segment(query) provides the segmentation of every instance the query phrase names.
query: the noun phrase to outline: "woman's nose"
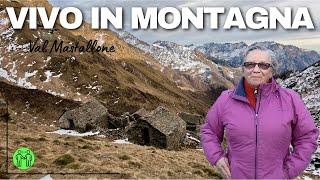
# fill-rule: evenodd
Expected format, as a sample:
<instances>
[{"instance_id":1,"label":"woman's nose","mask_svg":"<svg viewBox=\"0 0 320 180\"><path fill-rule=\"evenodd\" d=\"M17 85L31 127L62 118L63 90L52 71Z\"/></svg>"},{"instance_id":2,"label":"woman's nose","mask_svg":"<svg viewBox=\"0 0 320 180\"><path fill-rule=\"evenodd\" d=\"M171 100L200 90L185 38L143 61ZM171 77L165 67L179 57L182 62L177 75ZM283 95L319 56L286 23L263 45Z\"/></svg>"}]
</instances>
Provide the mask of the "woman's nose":
<instances>
[{"instance_id":1,"label":"woman's nose","mask_svg":"<svg viewBox=\"0 0 320 180\"><path fill-rule=\"evenodd\" d=\"M253 70L253 72L260 72L260 67L259 69L258 64L256 64Z\"/></svg>"}]
</instances>

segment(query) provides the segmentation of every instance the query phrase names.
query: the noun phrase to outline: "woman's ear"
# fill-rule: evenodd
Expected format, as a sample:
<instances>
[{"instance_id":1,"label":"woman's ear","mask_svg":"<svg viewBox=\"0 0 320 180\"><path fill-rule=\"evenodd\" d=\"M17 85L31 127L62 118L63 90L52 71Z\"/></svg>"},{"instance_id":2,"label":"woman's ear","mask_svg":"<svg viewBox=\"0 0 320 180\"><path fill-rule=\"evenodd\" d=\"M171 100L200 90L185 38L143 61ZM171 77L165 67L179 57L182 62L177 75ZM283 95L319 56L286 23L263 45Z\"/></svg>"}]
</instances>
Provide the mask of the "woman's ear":
<instances>
[{"instance_id":1,"label":"woman's ear","mask_svg":"<svg viewBox=\"0 0 320 180\"><path fill-rule=\"evenodd\" d=\"M276 71L274 67L273 66L271 72L272 70L272 77L276 75Z\"/></svg>"}]
</instances>

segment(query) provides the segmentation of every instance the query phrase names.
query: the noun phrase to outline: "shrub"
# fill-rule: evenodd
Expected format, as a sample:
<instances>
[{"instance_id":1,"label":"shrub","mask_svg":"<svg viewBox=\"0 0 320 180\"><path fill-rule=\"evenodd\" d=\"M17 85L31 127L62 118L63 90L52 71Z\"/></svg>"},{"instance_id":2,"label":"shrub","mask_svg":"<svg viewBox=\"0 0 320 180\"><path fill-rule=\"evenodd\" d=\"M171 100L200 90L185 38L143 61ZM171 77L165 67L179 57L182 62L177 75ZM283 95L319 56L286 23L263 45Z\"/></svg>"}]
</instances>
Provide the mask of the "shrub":
<instances>
[{"instance_id":1,"label":"shrub","mask_svg":"<svg viewBox=\"0 0 320 180\"><path fill-rule=\"evenodd\" d=\"M127 160L131 159L131 157L125 154L124 155L120 155L118 158L122 160Z\"/></svg>"},{"instance_id":2,"label":"shrub","mask_svg":"<svg viewBox=\"0 0 320 180\"><path fill-rule=\"evenodd\" d=\"M54 162L55 164L60 165L66 165L71 163L75 161L73 157L72 156L68 154L65 154L57 158Z\"/></svg>"}]
</instances>

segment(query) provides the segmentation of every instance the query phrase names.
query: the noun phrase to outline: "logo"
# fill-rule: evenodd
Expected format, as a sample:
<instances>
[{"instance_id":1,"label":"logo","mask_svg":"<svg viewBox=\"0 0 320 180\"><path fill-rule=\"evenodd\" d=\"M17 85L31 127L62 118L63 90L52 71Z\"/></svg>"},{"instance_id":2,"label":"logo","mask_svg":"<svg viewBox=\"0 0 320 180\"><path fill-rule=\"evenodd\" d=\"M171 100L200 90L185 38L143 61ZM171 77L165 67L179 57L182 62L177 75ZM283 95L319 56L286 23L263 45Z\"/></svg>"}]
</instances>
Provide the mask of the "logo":
<instances>
[{"instance_id":1,"label":"logo","mask_svg":"<svg viewBox=\"0 0 320 180\"><path fill-rule=\"evenodd\" d=\"M22 170L26 170L33 166L35 161L35 155L31 149L24 147L20 147L14 152L13 157L13 162L16 167Z\"/></svg>"}]
</instances>

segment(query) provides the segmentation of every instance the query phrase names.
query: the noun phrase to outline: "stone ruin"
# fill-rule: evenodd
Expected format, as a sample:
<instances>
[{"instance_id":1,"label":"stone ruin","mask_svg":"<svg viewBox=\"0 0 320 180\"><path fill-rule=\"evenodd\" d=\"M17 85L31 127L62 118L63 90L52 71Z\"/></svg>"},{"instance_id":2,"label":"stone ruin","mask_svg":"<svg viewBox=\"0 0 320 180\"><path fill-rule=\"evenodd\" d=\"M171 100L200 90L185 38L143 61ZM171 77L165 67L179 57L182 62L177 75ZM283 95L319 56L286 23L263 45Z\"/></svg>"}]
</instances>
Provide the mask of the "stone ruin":
<instances>
[{"instance_id":1,"label":"stone ruin","mask_svg":"<svg viewBox=\"0 0 320 180\"><path fill-rule=\"evenodd\" d=\"M141 145L154 146L159 148L163 148L171 150L175 150L179 149L183 146L193 148L200 147L199 134L200 127L204 120L202 116L195 114L191 114L183 112L178 114L170 112L169 110L161 106L150 112L149 112L142 108L131 115L128 111L117 118L109 113L107 108L97 100L93 100L83 104L79 107L65 112L63 114L59 119L60 128L67 129L72 129L81 132L86 132L91 130L98 131L114 139L127 138L130 142Z\"/></svg>"},{"instance_id":2,"label":"stone ruin","mask_svg":"<svg viewBox=\"0 0 320 180\"><path fill-rule=\"evenodd\" d=\"M70 129L75 130L79 132L84 132L92 130L95 131L100 131L104 132L108 131L111 133L118 134L111 131L120 128L124 128L128 125L129 121L128 114L125 114L120 117L116 117L112 115L108 112L108 109L97 100L93 100L83 104L79 107L65 112L63 114L59 119L59 124L60 128L66 129Z\"/></svg>"},{"instance_id":3,"label":"stone ruin","mask_svg":"<svg viewBox=\"0 0 320 180\"><path fill-rule=\"evenodd\" d=\"M171 150L175 150L180 148L183 144L186 134L186 124L180 117L173 113L163 107L159 106L159 107L149 113L142 109L132 115L135 120L127 130L128 140L133 143L143 145L154 146L160 148L165 148Z\"/></svg>"}]
</instances>

